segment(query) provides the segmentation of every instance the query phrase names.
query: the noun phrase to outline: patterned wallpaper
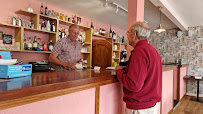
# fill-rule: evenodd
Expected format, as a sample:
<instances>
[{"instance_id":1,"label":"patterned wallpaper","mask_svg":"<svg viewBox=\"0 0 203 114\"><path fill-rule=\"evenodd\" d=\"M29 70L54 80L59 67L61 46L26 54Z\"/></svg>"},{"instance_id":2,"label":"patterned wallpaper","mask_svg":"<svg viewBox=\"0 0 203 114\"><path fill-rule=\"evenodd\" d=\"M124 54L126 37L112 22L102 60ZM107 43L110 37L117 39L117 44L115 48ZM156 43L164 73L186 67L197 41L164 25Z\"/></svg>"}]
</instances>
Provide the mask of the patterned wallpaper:
<instances>
[{"instance_id":1,"label":"patterned wallpaper","mask_svg":"<svg viewBox=\"0 0 203 114\"><path fill-rule=\"evenodd\" d=\"M195 27L189 27L188 31L179 31L175 29L171 30L166 31L168 32L163 32L159 34L153 32L148 40L149 40L150 45L151 44L157 49L161 56L163 64L164 63L173 63L177 61L177 59L182 59L188 63L189 65L187 73L189 75L202 75L203 77L203 26L199 26ZM196 94L196 82L193 80L188 80L187 83L187 93L192 94ZM200 82L200 93L203 94L203 82Z\"/></svg>"}]
</instances>

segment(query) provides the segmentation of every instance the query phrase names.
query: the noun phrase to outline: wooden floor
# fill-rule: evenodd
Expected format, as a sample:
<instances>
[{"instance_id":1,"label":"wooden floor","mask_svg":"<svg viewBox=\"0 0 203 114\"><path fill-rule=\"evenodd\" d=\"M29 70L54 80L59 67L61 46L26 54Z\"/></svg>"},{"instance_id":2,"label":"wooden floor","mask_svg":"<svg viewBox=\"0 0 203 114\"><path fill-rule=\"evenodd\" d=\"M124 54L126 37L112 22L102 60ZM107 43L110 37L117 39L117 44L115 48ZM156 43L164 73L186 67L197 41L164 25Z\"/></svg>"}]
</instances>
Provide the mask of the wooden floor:
<instances>
[{"instance_id":1,"label":"wooden floor","mask_svg":"<svg viewBox=\"0 0 203 114\"><path fill-rule=\"evenodd\" d=\"M174 112L171 114L203 114L203 103L198 102L194 101L190 101L191 96L190 98L190 96L184 96L184 97L180 103L178 104L177 108L175 108Z\"/></svg>"}]
</instances>

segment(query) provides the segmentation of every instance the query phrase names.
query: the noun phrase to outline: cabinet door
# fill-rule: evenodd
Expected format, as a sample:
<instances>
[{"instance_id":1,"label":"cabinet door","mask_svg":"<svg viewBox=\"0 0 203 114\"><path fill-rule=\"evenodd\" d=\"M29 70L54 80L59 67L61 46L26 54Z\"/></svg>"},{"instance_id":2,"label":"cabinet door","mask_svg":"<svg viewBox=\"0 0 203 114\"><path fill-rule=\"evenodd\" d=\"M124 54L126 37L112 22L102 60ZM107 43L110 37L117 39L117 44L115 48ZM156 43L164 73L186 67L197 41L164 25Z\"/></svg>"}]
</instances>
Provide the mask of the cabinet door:
<instances>
[{"instance_id":1,"label":"cabinet door","mask_svg":"<svg viewBox=\"0 0 203 114\"><path fill-rule=\"evenodd\" d=\"M112 58L112 44L105 40L93 40L92 43L92 64L93 68L95 66L100 66L101 68L105 68L111 66Z\"/></svg>"}]
</instances>

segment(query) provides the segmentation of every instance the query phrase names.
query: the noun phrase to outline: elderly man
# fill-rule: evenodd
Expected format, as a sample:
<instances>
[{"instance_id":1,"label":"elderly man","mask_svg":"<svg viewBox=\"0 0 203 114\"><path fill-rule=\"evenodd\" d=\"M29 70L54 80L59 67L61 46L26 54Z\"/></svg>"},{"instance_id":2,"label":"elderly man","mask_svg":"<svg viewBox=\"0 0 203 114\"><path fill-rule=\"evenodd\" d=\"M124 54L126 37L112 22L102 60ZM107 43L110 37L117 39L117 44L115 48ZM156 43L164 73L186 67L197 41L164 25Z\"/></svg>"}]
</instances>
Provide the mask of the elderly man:
<instances>
[{"instance_id":1,"label":"elderly man","mask_svg":"<svg viewBox=\"0 0 203 114\"><path fill-rule=\"evenodd\" d=\"M124 97L123 98L124 102L126 102L126 114L157 114L157 105L161 100L162 78L162 65L161 58L159 54L155 48L151 45L148 42L147 38L149 37L150 33L150 32L149 28L147 24L142 22L137 22L131 26L127 33L129 42L130 43L128 44L135 48L131 52L131 53L127 67L120 66L116 65L116 71L117 77L119 81L123 86Z\"/></svg>"},{"instance_id":2,"label":"elderly man","mask_svg":"<svg viewBox=\"0 0 203 114\"><path fill-rule=\"evenodd\" d=\"M49 58L49 62L56 64L56 66L55 70L59 71L72 69L76 69L76 63L80 61L81 53L81 46L77 40L76 40L78 37L80 29L78 25L74 24L73 23L70 27L69 25L69 36L65 38L59 39L56 44L55 44L51 54L50 54Z\"/></svg>"}]
</instances>

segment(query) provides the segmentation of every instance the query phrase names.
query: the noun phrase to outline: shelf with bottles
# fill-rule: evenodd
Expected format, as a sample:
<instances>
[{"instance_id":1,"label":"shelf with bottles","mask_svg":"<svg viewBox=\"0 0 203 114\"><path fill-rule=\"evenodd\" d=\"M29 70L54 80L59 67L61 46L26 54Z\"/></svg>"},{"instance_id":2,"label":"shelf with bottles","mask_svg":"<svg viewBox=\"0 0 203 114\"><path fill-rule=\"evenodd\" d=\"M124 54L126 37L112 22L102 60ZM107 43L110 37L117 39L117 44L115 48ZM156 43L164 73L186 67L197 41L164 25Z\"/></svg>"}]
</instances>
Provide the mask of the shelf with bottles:
<instances>
[{"instance_id":1,"label":"shelf with bottles","mask_svg":"<svg viewBox=\"0 0 203 114\"><path fill-rule=\"evenodd\" d=\"M36 51L32 50L34 51L30 50L21 50L21 52L26 52L39 53L46 53L50 54L52 52L50 51Z\"/></svg>"},{"instance_id":2,"label":"shelf with bottles","mask_svg":"<svg viewBox=\"0 0 203 114\"><path fill-rule=\"evenodd\" d=\"M121 45L127 45L127 43L121 43Z\"/></svg>"},{"instance_id":3,"label":"shelf with bottles","mask_svg":"<svg viewBox=\"0 0 203 114\"><path fill-rule=\"evenodd\" d=\"M61 24L69 26L73 24L76 24L74 23L62 20L59 20L59 24ZM84 25L77 24L80 28L85 30L90 29L90 27L82 26Z\"/></svg>"},{"instance_id":4,"label":"shelf with bottles","mask_svg":"<svg viewBox=\"0 0 203 114\"><path fill-rule=\"evenodd\" d=\"M43 30L34 29L26 27L22 27L26 30L29 30L34 31L47 33L54 34L56 34L56 32L49 31Z\"/></svg>"},{"instance_id":5,"label":"shelf with bottles","mask_svg":"<svg viewBox=\"0 0 203 114\"><path fill-rule=\"evenodd\" d=\"M1 26L12 28L21 28L21 26L13 25L5 23L0 23L0 27Z\"/></svg>"},{"instance_id":6,"label":"shelf with bottles","mask_svg":"<svg viewBox=\"0 0 203 114\"><path fill-rule=\"evenodd\" d=\"M0 51L10 51L19 52L23 50L17 50L5 49L0 49Z\"/></svg>"}]
</instances>

